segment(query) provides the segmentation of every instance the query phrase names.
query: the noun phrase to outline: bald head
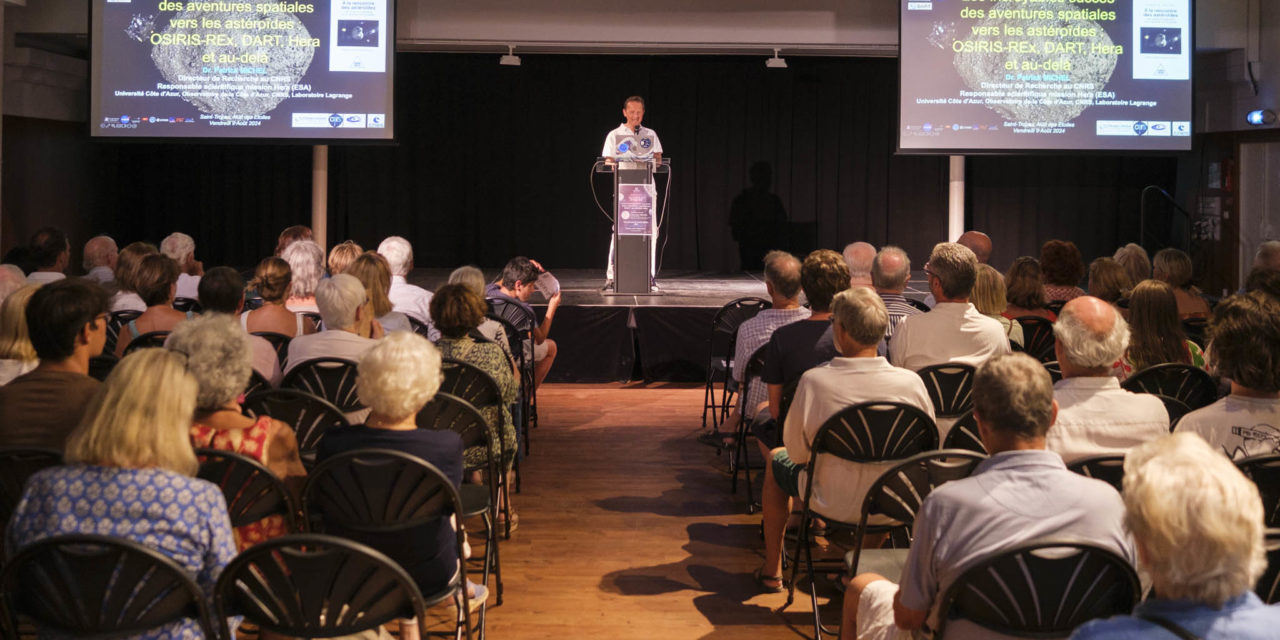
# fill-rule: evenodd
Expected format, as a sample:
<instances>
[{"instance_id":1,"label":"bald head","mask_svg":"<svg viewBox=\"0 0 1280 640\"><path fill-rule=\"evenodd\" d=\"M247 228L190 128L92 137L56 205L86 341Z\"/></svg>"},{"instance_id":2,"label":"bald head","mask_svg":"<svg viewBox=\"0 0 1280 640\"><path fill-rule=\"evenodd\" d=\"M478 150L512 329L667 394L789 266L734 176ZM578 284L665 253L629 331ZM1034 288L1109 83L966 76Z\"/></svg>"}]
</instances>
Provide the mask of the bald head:
<instances>
[{"instance_id":1,"label":"bald head","mask_svg":"<svg viewBox=\"0 0 1280 640\"><path fill-rule=\"evenodd\" d=\"M118 248L116 242L109 236L101 235L93 238L86 242L83 252L83 266L87 271L97 267L106 267L114 269L118 254Z\"/></svg>"},{"instance_id":2,"label":"bald head","mask_svg":"<svg viewBox=\"0 0 1280 640\"><path fill-rule=\"evenodd\" d=\"M1273 240L1269 240L1260 245L1255 255L1254 268L1274 272L1280 272L1280 241Z\"/></svg>"},{"instance_id":3,"label":"bald head","mask_svg":"<svg viewBox=\"0 0 1280 640\"><path fill-rule=\"evenodd\" d=\"M979 231L972 230L963 233L957 241L957 243L969 248L976 256L979 263L984 264L988 263L992 249L992 242L988 235Z\"/></svg>"},{"instance_id":4,"label":"bald head","mask_svg":"<svg viewBox=\"0 0 1280 640\"><path fill-rule=\"evenodd\" d=\"M877 253L873 262L872 273L873 285L879 293L900 293L904 290L910 275L910 261L904 250L894 246L886 246Z\"/></svg>"},{"instance_id":5,"label":"bald head","mask_svg":"<svg viewBox=\"0 0 1280 640\"><path fill-rule=\"evenodd\" d=\"M842 253L850 272L850 286L872 286L871 272L876 254L875 246L865 242L854 242L846 246Z\"/></svg>"},{"instance_id":6,"label":"bald head","mask_svg":"<svg viewBox=\"0 0 1280 640\"><path fill-rule=\"evenodd\" d=\"M1129 331L1127 324L1110 303L1091 296L1081 296L1070 301L1063 307L1054 326L1056 341L1056 352L1064 377L1109 375L1111 366L1122 356L1128 345Z\"/></svg>"},{"instance_id":7,"label":"bald head","mask_svg":"<svg viewBox=\"0 0 1280 640\"><path fill-rule=\"evenodd\" d=\"M788 252L777 250L768 252L764 259L764 277L774 298L773 302L775 306L779 306L784 302L797 302L801 288L801 264L798 258Z\"/></svg>"}]
</instances>

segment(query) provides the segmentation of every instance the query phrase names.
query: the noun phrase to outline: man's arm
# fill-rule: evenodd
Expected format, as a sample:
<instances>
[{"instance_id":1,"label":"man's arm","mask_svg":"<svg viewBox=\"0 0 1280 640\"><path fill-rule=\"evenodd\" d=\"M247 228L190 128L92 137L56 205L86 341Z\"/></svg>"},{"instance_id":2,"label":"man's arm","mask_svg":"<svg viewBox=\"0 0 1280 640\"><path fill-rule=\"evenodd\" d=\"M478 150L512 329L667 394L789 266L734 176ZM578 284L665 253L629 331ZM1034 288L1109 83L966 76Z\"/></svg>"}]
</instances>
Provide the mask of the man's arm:
<instances>
[{"instance_id":1,"label":"man's arm","mask_svg":"<svg viewBox=\"0 0 1280 640\"><path fill-rule=\"evenodd\" d=\"M561 301L561 292L557 291L548 301L547 309L542 322L535 327L532 332L535 344L541 344L547 339L554 315Z\"/></svg>"},{"instance_id":2,"label":"man's arm","mask_svg":"<svg viewBox=\"0 0 1280 640\"><path fill-rule=\"evenodd\" d=\"M927 611L918 611L901 604L901 589L895 595L893 604L895 625L901 629L912 631L922 629L927 616Z\"/></svg>"}]
</instances>

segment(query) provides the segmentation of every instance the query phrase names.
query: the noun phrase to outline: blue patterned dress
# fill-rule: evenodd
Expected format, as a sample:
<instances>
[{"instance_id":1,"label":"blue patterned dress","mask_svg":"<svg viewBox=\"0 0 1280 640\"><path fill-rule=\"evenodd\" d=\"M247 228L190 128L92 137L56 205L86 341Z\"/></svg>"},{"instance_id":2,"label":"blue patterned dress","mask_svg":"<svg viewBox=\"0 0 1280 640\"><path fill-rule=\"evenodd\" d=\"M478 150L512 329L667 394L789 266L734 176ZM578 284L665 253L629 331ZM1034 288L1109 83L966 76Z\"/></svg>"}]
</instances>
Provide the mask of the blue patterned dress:
<instances>
[{"instance_id":1,"label":"blue patterned dress","mask_svg":"<svg viewBox=\"0 0 1280 640\"><path fill-rule=\"evenodd\" d=\"M211 483L166 470L73 465L44 470L32 476L8 527L6 544L11 554L42 539L60 535L95 534L126 538L163 553L185 568L210 598L219 573L235 555L236 550L223 493ZM153 629L130 638L153 640L199 639L204 637L197 620L189 619Z\"/></svg>"}]
</instances>

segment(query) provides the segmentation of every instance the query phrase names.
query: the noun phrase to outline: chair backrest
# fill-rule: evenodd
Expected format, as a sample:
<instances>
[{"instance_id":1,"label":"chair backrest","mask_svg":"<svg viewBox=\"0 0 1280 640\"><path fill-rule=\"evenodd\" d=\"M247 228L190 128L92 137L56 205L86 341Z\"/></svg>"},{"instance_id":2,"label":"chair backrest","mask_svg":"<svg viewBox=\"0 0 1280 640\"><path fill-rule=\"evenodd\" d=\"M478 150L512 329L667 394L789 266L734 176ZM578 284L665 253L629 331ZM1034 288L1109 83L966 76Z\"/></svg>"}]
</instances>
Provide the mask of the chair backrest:
<instances>
[{"instance_id":1,"label":"chair backrest","mask_svg":"<svg viewBox=\"0 0 1280 640\"><path fill-rule=\"evenodd\" d=\"M937 449L939 442L937 427L927 413L912 405L895 402L864 402L841 409L824 423L815 436L811 445L813 453L810 463L810 474L821 454L830 454L845 460L855 462L871 462L905 459L924 451Z\"/></svg>"},{"instance_id":2,"label":"chair backrest","mask_svg":"<svg viewBox=\"0 0 1280 640\"><path fill-rule=\"evenodd\" d=\"M753 352L746 363L734 363L743 367L743 383L739 401L745 403L749 393L752 383L752 379L760 376L764 366L765 354L768 345L766 342ZM754 415L755 412L754 407L748 407L742 406L743 415ZM762 380L760 384L764 384Z\"/></svg>"},{"instance_id":3,"label":"chair backrest","mask_svg":"<svg viewBox=\"0 0 1280 640\"><path fill-rule=\"evenodd\" d=\"M104 349L104 353L115 353L116 348L120 331L124 325L140 316L143 312L134 310L124 310L120 311L112 312L109 316L106 329L107 333Z\"/></svg>"},{"instance_id":4,"label":"chair backrest","mask_svg":"<svg viewBox=\"0 0 1280 640\"><path fill-rule=\"evenodd\" d=\"M1245 458L1236 462L1237 466L1245 476L1249 478L1256 484L1262 499L1265 526L1272 528L1280 528L1280 455L1274 454L1269 454Z\"/></svg>"},{"instance_id":5,"label":"chair backrest","mask_svg":"<svg viewBox=\"0 0 1280 640\"><path fill-rule=\"evenodd\" d=\"M7 563L0 577L0 591L3 595L8 630L16 630L16 614L26 615L43 629L73 636L115 637L144 631L185 618L195 619L203 628L206 637L217 638L218 628L213 621L204 593L189 574L173 560L146 546L124 538L96 535L71 535L47 538L25 547Z\"/></svg>"},{"instance_id":6,"label":"chair backrest","mask_svg":"<svg viewBox=\"0 0 1280 640\"><path fill-rule=\"evenodd\" d=\"M248 382L243 392L245 396L251 395L258 392L271 389L270 382L256 370L251 370L250 377Z\"/></svg>"},{"instance_id":7,"label":"chair backrest","mask_svg":"<svg viewBox=\"0 0 1280 640\"><path fill-rule=\"evenodd\" d=\"M412 332L425 338L429 338L429 328L427 324L412 316L406 314L405 316L408 320L412 330Z\"/></svg>"},{"instance_id":8,"label":"chair backrest","mask_svg":"<svg viewBox=\"0 0 1280 640\"><path fill-rule=\"evenodd\" d=\"M928 312L932 310L925 302L908 297L904 297L908 304L922 312Z\"/></svg>"},{"instance_id":9,"label":"chair backrest","mask_svg":"<svg viewBox=\"0 0 1280 640\"><path fill-rule=\"evenodd\" d=\"M278 333L265 331L260 331L256 332L251 332L251 335L260 337L268 341L276 352L277 358L282 368L286 365L288 346L292 338L286 335Z\"/></svg>"},{"instance_id":10,"label":"chair backrest","mask_svg":"<svg viewBox=\"0 0 1280 640\"><path fill-rule=\"evenodd\" d=\"M1089 620L1130 613L1142 596L1135 571L1124 558L1098 545L1071 541L1040 540L1026 543L994 553L969 565L947 589L941 603L943 613L934 637L945 637L944 630L949 619L963 618L992 631L1025 637L1065 637L1078 626Z\"/></svg>"},{"instance_id":11,"label":"chair backrest","mask_svg":"<svg viewBox=\"0 0 1280 640\"><path fill-rule=\"evenodd\" d=\"M506 321L519 333L531 331L535 320L523 307L500 298L487 298L486 301L490 308L493 315Z\"/></svg>"},{"instance_id":12,"label":"chair backrest","mask_svg":"<svg viewBox=\"0 0 1280 640\"><path fill-rule=\"evenodd\" d=\"M1185 414L1213 403L1218 399L1218 389L1211 376L1201 368L1181 363L1165 363L1148 367L1128 377L1122 384L1123 388L1133 392L1157 395L1165 403L1171 422L1179 419Z\"/></svg>"},{"instance_id":13,"label":"chair backrest","mask_svg":"<svg viewBox=\"0 0 1280 640\"><path fill-rule=\"evenodd\" d=\"M255 416L267 415L293 427L304 464L313 461L315 449L325 432L330 429L350 426L341 409L324 399L296 389L269 389L251 394L244 401L243 408Z\"/></svg>"},{"instance_id":14,"label":"chair backrest","mask_svg":"<svg viewBox=\"0 0 1280 640\"><path fill-rule=\"evenodd\" d=\"M1266 532L1265 544L1267 560L1267 568L1260 577L1254 588L1255 592L1262 601L1268 605L1280 602L1280 529L1270 528Z\"/></svg>"},{"instance_id":15,"label":"chair backrest","mask_svg":"<svg viewBox=\"0 0 1280 640\"><path fill-rule=\"evenodd\" d=\"M948 449L962 449L984 454L989 453L981 439L976 420L971 409L964 414L953 424L944 441L943 448Z\"/></svg>"},{"instance_id":16,"label":"chair backrest","mask_svg":"<svg viewBox=\"0 0 1280 640\"><path fill-rule=\"evenodd\" d=\"M202 307L197 299L182 297L175 297L172 306L175 310L185 313L190 312L198 314L202 312Z\"/></svg>"},{"instance_id":17,"label":"chair backrest","mask_svg":"<svg viewBox=\"0 0 1280 640\"><path fill-rule=\"evenodd\" d=\"M936 416L949 418L961 416L972 408L972 389L975 367L960 362L927 366L916 372L923 380L933 406Z\"/></svg>"},{"instance_id":18,"label":"chair backrest","mask_svg":"<svg viewBox=\"0 0 1280 640\"><path fill-rule=\"evenodd\" d=\"M289 531L297 531L296 510L293 500L282 481L258 461L238 453L208 448L197 448L196 453L200 462L197 477L218 485L225 497L232 526L238 527L253 523L272 515L280 515L284 517Z\"/></svg>"},{"instance_id":19,"label":"chair backrest","mask_svg":"<svg viewBox=\"0 0 1280 640\"><path fill-rule=\"evenodd\" d=\"M329 401L345 413L364 408L358 399L356 383L358 375L356 362L338 358L316 358L299 363L286 374L281 383L281 388L301 390Z\"/></svg>"},{"instance_id":20,"label":"chair backrest","mask_svg":"<svg viewBox=\"0 0 1280 640\"><path fill-rule=\"evenodd\" d=\"M63 456L61 451L35 448L0 448L0 531L4 528L21 499L27 480L38 471L63 464Z\"/></svg>"},{"instance_id":21,"label":"chair backrest","mask_svg":"<svg viewBox=\"0 0 1280 640\"><path fill-rule=\"evenodd\" d=\"M1045 362L1042 364L1049 373L1051 378L1051 382L1055 384L1060 381L1063 377L1060 364L1056 359L1051 361Z\"/></svg>"},{"instance_id":22,"label":"chair backrest","mask_svg":"<svg viewBox=\"0 0 1280 640\"><path fill-rule=\"evenodd\" d=\"M302 494L307 523L321 522L326 526L338 527L344 530L369 533L399 531L428 524L462 512L459 495L449 479L433 465L418 457L391 449L365 449L340 453L318 464L309 474Z\"/></svg>"},{"instance_id":23,"label":"chair backrest","mask_svg":"<svg viewBox=\"0 0 1280 640\"><path fill-rule=\"evenodd\" d=\"M442 358L442 379L439 391L445 392L465 400L478 409L491 406L500 406L502 403L500 387L493 377L473 364L452 358ZM491 425L496 429L502 425Z\"/></svg>"},{"instance_id":24,"label":"chair backrest","mask_svg":"<svg viewBox=\"0 0 1280 640\"><path fill-rule=\"evenodd\" d=\"M439 392L416 414L415 421L418 427L425 429L453 431L459 435L465 448L483 446L489 453L489 460L486 465L496 465L500 455L498 444L493 441L501 439L490 436L493 432L479 411L466 400L445 392Z\"/></svg>"},{"instance_id":25,"label":"chair backrest","mask_svg":"<svg viewBox=\"0 0 1280 640\"><path fill-rule=\"evenodd\" d=\"M225 622L228 616L241 615L261 629L286 636L327 637L356 634L398 618L416 617L423 627L427 602L405 570L385 555L363 544L333 536L313 534L299 534L280 537L256 545L238 555L220 575L215 591L214 604L218 619L224 623L224 637L230 637Z\"/></svg>"},{"instance_id":26,"label":"chair backrest","mask_svg":"<svg viewBox=\"0 0 1280 640\"><path fill-rule=\"evenodd\" d=\"M712 356L728 357L732 356L737 330L740 325L747 320L754 317L761 311L771 307L771 302L763 298L755 297L742 297L729 302L722 306L715 314L712 321L711 352Z\"/></svg>"},{"instance_id":27,"label":"chair backrest","mask_svg":"<svg viewBox=\"0 0 1280 640\"><path fill-rule=\"evenodd\" d=\"M324 326L322 317L319 313L313 312L302 312L302 314L307 320L311 322L314 331L318 332L323 330Z\"/></svg>"},{"instance_id":28,"label":"chair backrest","mask_svg":"<svg viewBox=\"0 0 1280 640\"><path fill-rule=\"evenodd\" d=\"M777 423L777 431L780 443L786 418L798 387L799 379L784 383L781 391L780 404L778 414L775 418Z\"/></svg>"},{"instance_id":29,"label":"chair backrest","mask_svg":"<svg viewBox=\"0 0 1280 640\"><path fill-rule=\"evenodd\" d=\"M1117 491L1121 491L1123 487L1124 465L1124 455L1101 455L1079 459L1067 465L1068 470L1088 477L1104 481L1113 486Z\"/></svg>"},{"instance_id":30,"label":"chair backrest","mask_svg":"<svg viewBox=\"0 0 1280 640\"><path fill-rule=\"evenodd\" d=\"M1014 319L1022 326L1024 336L1023 351L1042 362L1047 362L1056 360L1055 348L1056 338L1053 332L1053 323L1045 318L1037 316L1021 316Z\"/></svg>"},{"instance_id":31,"label":"chair backrest","mask_svg":"<svg viewBox=\"0 0 1280 640\"><path fill-rule=\"evenodd\" d=\"M958 449L944 449L922 452L907 459L882 473L867 491L862 507L861 526L865 526L871 513L880 513L907 526L913 523L923 501L933 490L947 482L968 477L979 464L988 457L984 454Z\"/></svg>"},{"instance_id":32,"label":"chair backrest","mask_svg":"<svg viewBox=\"0 0 1280 640\"><path fill-rule=\"evenodd\" d=\"M165 341L171 332L168 331L152 331L140 335L130 341L122 354L126 356L140 349L163 347Z\"/></svg>"},{"instance_id":33,"label":"chair backrest","mask_svg":"<svg viewBox=\"0 0 1280 640\"><path fill-rule=\"evenodd\" d=\"M108 352L104 347L104 352L98 356L94 356L89 359L89 368L88 375L93 378L100 381L104 381L119 361L119 358Z\"/></svg>"},{"instance_id":34,"label":"chair backrest","mask_svg":"<svg viewBox=\"0 0 1280 640\"><path fill-rule=\"evenodd\" d=\"M1208 320L1204 318L1188 318L1182 320L1182 325L1187 338L1193 341L1199 346L1205 346L1205 336Z\"/></svg>"}]
</instances>

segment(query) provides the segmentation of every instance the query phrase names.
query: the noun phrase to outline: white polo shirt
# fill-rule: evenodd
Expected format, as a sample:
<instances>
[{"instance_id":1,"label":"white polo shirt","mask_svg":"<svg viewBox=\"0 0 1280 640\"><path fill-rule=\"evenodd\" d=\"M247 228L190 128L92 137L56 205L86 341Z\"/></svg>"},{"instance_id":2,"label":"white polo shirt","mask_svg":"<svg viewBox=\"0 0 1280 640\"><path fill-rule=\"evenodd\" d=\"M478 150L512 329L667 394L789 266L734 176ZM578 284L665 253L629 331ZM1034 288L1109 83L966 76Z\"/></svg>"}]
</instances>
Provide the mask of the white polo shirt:
<instances>
[{"instance_id":1,"label":"white polo shirt","mask_svg":"<svg viewBox=\"0 0 1280 640\"><path fill-rule=\"evenodd\" d=\"M992 356L1010 353L1008 337L999 322L982 314L970 303L941 302L927 313L908 316L897 326L889 345L889 359L892 364L914 371L930 365L957 363L979 366Z\"/></svg>"},{"instance_id":2,"label":"white polo shirt","mask_svg":"<svg viewBox=\"0 0 1280 640\"><path fill-rule=\"evenodd\" d=\"M1123 455L1132 447L1168 434L1170 420L1164 405L1155 395L1135 393L1122 389L1118 380L1110 375L1098 377L1076 377L1063 379L1054 385L1054 396L1060 406L1056 422L1049 428L1046 438L1046 448L1059 454L1067 464L1086 457L1102 455Z\"/></svg>"},{"instance_id":3,"label":"white polo shirt","mask_svg":"<svg viewBox=\"0 0 1280 640\"><path fill-rule=\"evenodd\" d=\"M294 337L290 342L287 349L286 365L283 373L286 375L297 365L308 360L319 358L340 358L358 362L366 351L376 344L375 340L341 330L326 330L321 332Z\"/></svg>"},{"instance_id":4,"label":"white polo shirt","mask_svg":"<svg viewBox=\"0 0 1280 640\"><path fill-rule=\"evenodd\" d=\"M623 123L606 135L602 148L601 157L615 157L622 155L613 145L616 134L627 135L634 135L639 142L641 148L626 153L639 157L645 157L657 153L663 152L661 143L655 131L642 125L638 134ZM647 140L650 146L645 146Z\"/></svg>"}]
</instances>

